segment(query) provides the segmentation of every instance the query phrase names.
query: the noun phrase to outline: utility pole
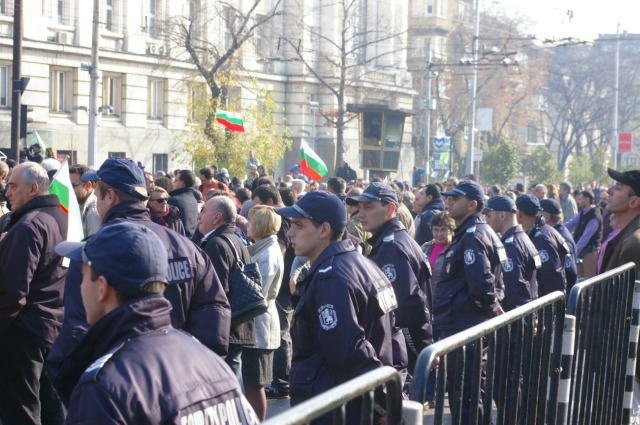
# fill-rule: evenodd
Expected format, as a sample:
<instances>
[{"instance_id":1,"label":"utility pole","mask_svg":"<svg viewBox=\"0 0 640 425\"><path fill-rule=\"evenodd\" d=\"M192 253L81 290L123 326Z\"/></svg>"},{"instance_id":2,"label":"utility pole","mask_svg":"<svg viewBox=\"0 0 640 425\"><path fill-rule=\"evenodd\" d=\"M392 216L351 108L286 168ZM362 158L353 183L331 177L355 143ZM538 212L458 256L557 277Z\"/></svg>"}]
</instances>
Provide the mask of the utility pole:
<instances>
[{"instance_id":1,"label":"utility pole","mask_svg":"<svg viewBox=\"0 0 640 425\"><path fill-rule=\"evenodd\" d=\"M95 169L96 165L95 160L96 150L97 110L97 91L98 79L99 41L100 0L94 0L93 19L92 44L91 66L89 71L90 77L89 115L88 144L88 168Z\"/></svg>"},{"instance_id":2,"label":"utility pole","mask_svg":"<svg viewBox=\"0 0 640 425\"><path fill-rule=\"evenodd\" d=\"M473 174L474 164L473 165L474 155L474 131L476 112L476 97L477 85L478 63L479 26L480 13L479 6L479 0L475 0L474 37L473 35L472 52L472 68L471 95L471 101L469 107L469 122L467 146L466 169L466 174Z\"/></svg>"},{"instance_id":3,"label":"utility pole","mask_svg":"<svg viewBox=\"0 0 640 425\"><path fill-rule=\"evenodd\" d=\"M20 134L19 136L20 124L21 102L21 96L23 91L21 73L22 46L23 26L22 0L14 0L14 23L13 46L12 97L11 141L11 156L17 163L20 159L19 149Z\"/></svg>"},{"instance_id":4,"label":"utility pole","mask_svg":"<svg viewBox=\"0 0 640 425\"><path fill-rule=\"evenodd\" d=\"M618 119L619 97L619 78L620 56L620 23L617 24L616 41L615 60L614 93L614 105L612 117L612 128L613 136L612 134L613 148L613 168L618 169Z\"/></svg>"},{"instance_id":5,"label":"utility pole","mask_svg":"<svg viewBox=\"0 0 640 425\"><path fill-rule=\"evenodd\" d=\"M430 41L427 45L426 79L425 96L425 127L424 125L425 133L424 135L425 139L425 184L429 182L431 157L430 152L431 141L430 138L430 117L431 95L431 68L432 56L431 45Z\"/></svg>"}]
</instances>

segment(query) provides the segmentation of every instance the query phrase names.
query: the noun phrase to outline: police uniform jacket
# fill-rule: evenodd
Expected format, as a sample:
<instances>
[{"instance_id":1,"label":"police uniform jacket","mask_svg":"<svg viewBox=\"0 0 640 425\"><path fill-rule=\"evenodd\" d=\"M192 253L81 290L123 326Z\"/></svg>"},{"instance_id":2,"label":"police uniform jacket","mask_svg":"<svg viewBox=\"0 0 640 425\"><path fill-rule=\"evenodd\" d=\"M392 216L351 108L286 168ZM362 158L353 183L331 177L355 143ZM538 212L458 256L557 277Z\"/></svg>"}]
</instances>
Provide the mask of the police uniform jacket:
<instances>
[{"instance_id":1,"label":"police uniform jacket","mask_svg":"<svg viewBox=\"0 0 640 425\"><path fill-rule=\"evenodd\" d=\"M553 226L564 239L569 249L569 253L565 260L565 270L567 285L567 293L570 292L572 287L576 284L578 276L576 262L577 257L576 252L576 244L570 232L563 223L559 223Z\"/></svg>"},{"instance_id":2,"label":"police uniform jacket","mask_svg":"<svg viewBox=\"0 0 640 425\"><path fill-rule=\"evenodd\" d=\"M251 263L251 258L249 252L244 244L235 233L236 229L235 224L223 224L214 230L212 233L201 240L200 245L205 251L211 260L215 269L216 273L223 285L226 292L230 291L229 284L229 274L238 259L244 264ZM252 319L239 324L235 324L230 328L229 339L229 343L243 345L255 345L256 341L255 330L255 319ZM240 259L236 258L233 250L221 236L222 234L233 243L236 251L240 255Z\"/></svg>"},{"instance_id":3,"label":"police uniform jacket","mask_svg":"<svg viewBox=\"0 0 640 425\"><path fill-rule=\"evenodd\" d=\"M405 328L422 328L426 323L428 326L428 343L432 341L431 328L432 293L430 280L431 272L428 260L418 244L410 237L402 223L396 217L386 222L368 241L372 248L368 257L378 265L393 286L396 296L398 307L395 313L397 326Z\"/></svg>"},{"instance_id":4,"label":"police uniform jacket","mask_svg":"<svg viewBox=\"0 0 640 425\"><path fill-rule=\"evenodd\" d=\"M406 373L407 356L403 334L394 325L393 312L397 306L393 288L388 280L374 263L357 253L351 241L347 239L331 243L314 262L303 280L299 283L293 296L295 308L292 330L293 353L290 377L291 404L295 405L362 374L383 365L389 365ZM384 403L383 398L375 397L380 403Z\"/></svg>"},{"instance_id":5,"label":"police uniform jacket","mask_svg":"<svg viewBox=\"0 0 640 425\"><path fill-rule=\"evenodd\" d=\"M185 330L219 355L227 355L231 317L229 304L223 287L207 255L187 238L165 227L151 222L147 208L141 203L121 203L110 209L103 219L103 225L123 220L135 222L148 227L165 243L169 251L169 285L163 294L172 304L171 317L172 325L176 328ZM82 281L81 264L72 260L65 285L65 312L62 330L51 351L47 360L47 366L51 375L55 377L57 366L64 356L74 349L86 332L89 326L86 322L86 315L82 302L80 287Z\"/></svg>"},{"instance_id":6,"label":"police uniform jacket","mask_svg":"<svg viewBox=\"0 0 640 425\"><path fill-rule=\"evenodd\" d=\"M63 316L63 298L66 269L62 267L62 258L54 252L55 245L65 240L67 232L67 218L59 207L60 202L56 195L36 196L10 214L8 234L0 241L0 334L6 333L10 327L14 325L46 342L48 345L52 344L61 328Z\"/></svg>"},{"instance_id":7,"label":"police uniform jacket","mask_svg":"<svg viewBox=\"0 0 640 425\"><path fill-rule=\"evenodd\" d=\"M444 250L445 260L441 280L438 284L434 296L434 323L446 333L459 332L496 316L496 311L504 294L504 290L501 273L501 262L506 260L504 246L495 233L480 214L473 214L456 228L451 244Z\"/></svg>"},{"instance_id":8,"label":"police uniform jacket","mask_svg":"<svg viewBox=\"0 0 640 425\"><path fill-rule=\"evenodd\" d=\"M538 216L538 221L528 233L538 251L541 263L541 267L537 270L538 294L538 298L555 291L561 291L566 294L566 279L565 266L566 258L570 251L563 237L552 227L544 223L544 219Z\"/></svg>"},{"instance_id":9,"label":"police uniform jacket","mask_svg":"<svg viewBox=\"0 0 640 425\"><path fill-rule=\"evenodd\" d=\"M172 327L170 314L171 304L161 295L150 295L119 306L100 319L88 332L76 349L64 360L60 373L54 384L60 396L68 405L67 424L89 423L152 424L225 423L258 424L259 420L243 396L236 378L222 359L189 335Z\"/></svg>"},{"instance_id":10,"label":"police uniform jacket","mask_svg":"<svg viewBox=\"0 0 640 425\"><path fill-rule=\"evenodd\" d=\"M501 239L504 245L507 259L502 264L504 288L504 298L502 302L502 306L505 312L526 304L536 297L537 290L536 271L541 265L537 250L523 229L521 225L517 225L507 230Z\"/></svg>"}]
</instances>

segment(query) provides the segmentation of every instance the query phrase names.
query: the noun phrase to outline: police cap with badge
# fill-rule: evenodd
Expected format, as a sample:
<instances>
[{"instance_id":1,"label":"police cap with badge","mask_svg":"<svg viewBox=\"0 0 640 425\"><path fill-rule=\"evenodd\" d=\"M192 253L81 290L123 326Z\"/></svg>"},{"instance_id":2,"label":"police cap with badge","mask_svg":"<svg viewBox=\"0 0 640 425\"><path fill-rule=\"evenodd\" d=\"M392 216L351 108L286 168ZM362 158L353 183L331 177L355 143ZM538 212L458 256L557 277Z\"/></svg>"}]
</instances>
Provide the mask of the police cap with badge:
<instances>
[{"instance_id":1,"label":"police cap with badge","mask_svg":"<svg viewBox=\"0 0 640 425\"><path fill-rule=\"evenodd\" d=\"M277 209L276 212L283 217L290 218L307 218L320 223L328 223L334 233L341 233L345 231L347 220L347 215L345 205L337 196L332 193L324 191L310 191L295 204L291 206Z\"/></svg>"},{"instance_id":2,"label":"police cap with badge","mask_svg":"<svg viewBox=\"0 0 640 425\"><path fill-rule=\"evenodd\" d=\"M514 201L509 197L505 195L496 195L498 196L491 197L487 203L485 209L484 207L481 214L486 214L491 211L507 212L516 213L516 205Z\"/></svg>"},{"instance_id":3,"label":"police cap with badge","mask_svg":"<svg viewBox=\"0 0 640 425\"><path fill-rule=\"evenodd\" d=\"M540 202L537 197L531 194L523 194L516 200L516 204L517 208L525 214L529 216L533 216L537 214L540 210Z\"/></svg>"},{"instance_id":4,"label":"police cap with badge","mask_svg":"<svg viewBox=\"0 0 640 425\"><path fill-rule=\"evenodd\" d=\"M479 202L483 202L485 195L484 191L481 186L477 183L471 180L463 180L458 183L455 188L450 191L440 193L443 196L464 196L471 200L475 200Z\"/></svg>"},{"instance_id":5,"label":"police cap with badge","mask_svg":"<svg viewBox=\"0 0 640 425\"><path fill-rule=\"evenodd\" d=\"M98 232L85 242L61 242L54 248L57 254L88 265L100 275L105 277L109 285L113 287L119 292L135 298L149 295L141 290L145 284L155 282L168 283L168 252L161 239L148 228L140 224L125 221L113 223L101 228Z\"/></svg>"},{"instance_id":6,"label":"police cap with badge","mask_svg":"<svg viewBox=\"0 0 640 425\"><path fill-rule=\"evenodd\" d=\"M552 215L559 215L561 212L561 207L559 203L555 200L553 199L542 199L544 200L540 200L540 205L541 211L545 212Z\"/></svg>"},{"instance_id":7,"label":"police cap with badge","mask_svg":"<svg viewBox=\"0 0 640 425\"><path fill-rule=\"evenodd\" d=\"M135 197L143 201L149 199L146 186L146 181L144 175L143 170L132 161L128 159L111 157L105 161L97 172L86 172L81 177L82 182L95 181L103 181L110 186Z\"/></svg>"},{"instance_id":8,"label":"police cap with badge","mask_svg":"<svg viewBox=\"0 0 640 425\"><path fill-rule=\"evenodd\" d=\"M350 197L353 200L359 202L369 202L378 201L386 203L393 203L397 205L398 203L397 193L389 184L381 182L374 182L367 187L361 195Z\"/></svg>"}]
</instances>

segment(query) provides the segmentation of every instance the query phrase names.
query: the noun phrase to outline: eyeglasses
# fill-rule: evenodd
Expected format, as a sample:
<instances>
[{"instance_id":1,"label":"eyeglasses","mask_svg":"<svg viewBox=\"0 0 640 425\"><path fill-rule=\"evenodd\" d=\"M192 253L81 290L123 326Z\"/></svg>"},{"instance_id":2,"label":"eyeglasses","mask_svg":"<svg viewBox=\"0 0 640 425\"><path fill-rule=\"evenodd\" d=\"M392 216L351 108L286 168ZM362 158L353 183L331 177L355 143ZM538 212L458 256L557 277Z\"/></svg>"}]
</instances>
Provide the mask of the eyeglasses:
<instances>
[{"instance_id":1,"label":"eyeglasses","mask_svg":"<svg viewBox=\"0 0 640 425\"><path fill-rule=\"evenodd\" d=\"M159 203L163 203L167 202L167 198L160 198L156 199L150 199L150 201L154 201Z\"/></svg>"}]
</instances>

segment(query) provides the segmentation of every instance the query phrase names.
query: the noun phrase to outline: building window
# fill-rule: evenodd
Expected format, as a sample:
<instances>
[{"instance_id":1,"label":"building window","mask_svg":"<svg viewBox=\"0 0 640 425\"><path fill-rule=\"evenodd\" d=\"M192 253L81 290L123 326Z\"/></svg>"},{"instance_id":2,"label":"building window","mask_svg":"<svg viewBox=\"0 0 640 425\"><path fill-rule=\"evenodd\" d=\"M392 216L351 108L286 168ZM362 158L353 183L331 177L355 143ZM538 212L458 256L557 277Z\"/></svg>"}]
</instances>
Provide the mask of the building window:
<instances>
[{"instance_id":1,"label":"building window","mask_svg":"<svg viewBox=\"0 0 640 425\"><path fill-rule=\"evenodd\" d=\"M413 5L412 12L413 16L423 16L432 15L434 12L434 0L413 0Z\"/></svg>"},{"instance_id":2,"label":"building window","mask_svg":"<svg viewBox=\"0 0 640 425\"><path fill-rule=\"evenodd\" d=\"M75 150L57 150L57 159L62 162L66 159L68 160L68 165L71 166L75 164L77 164L77 151Z\"/></svg>"},{"instance_id":3,"label":"building window","mask_svg":"<svg viewBox=\"0 0 640 425\"><path fill-rule=\"evenodd\" d=\"M101 18L101 22L104 26L104 28L110 31L114 31L114 0L102 0L102 3L100 7Z\"/></svg>"},{"instance_id":4,"label":"building window","mask_svg":"<svg viewBox=\"0 0 640 425\"><path fill-rule=\"evenodd\" d=\"M146 19L146 25L148 29L148 33L149 37L154 38L158 38L158 24L157 20L159 17L159 9L158 0L148 0L148 9Z\"/></svg>"},{"instance_id":5,"label":"building window","mask_svg":"<svg viewBox=\"0 0 640 425\"><path fill-rule=\"evenodd\" d=\"M0 66L0 107L6 107L10 106L10 100L11 94L9 85L10 79L9 77L10 73L10 68L7 66Z\"/></svg>"},{"instance_id":6,"label":"building window","mask_svg":"<svg viewBox=\"0 0 640 425\"><path fill-rule=\"evenodd\" d=\"M207 102L207 97L209 93L207 86L203 83L191 83L188 88L188 121L193 122L204 119L203 114L206 110L208 105Z\"/></svg>"},{"instance_id":7,"label":"building window","mask_svg":"<svg viewBox=\"0 0 640 425\"><path fill-rule=\"evenodd\" d=\"M120 75L103 74L102 80L103 90L103 95L102 100L103 106L110 105L113 109L112 113L105 107L102 112L103 116L113 115L116 116L120 116L121 112L121 91L122 93L121 79Z\"/></svg>"},{"instance_id":8,"label":"building window","mask_svg":"<svg viewBox=\"0 0 640 425\"><path fill-rule=\"evenodd\" d=\"M168 172L168 154L153 154L153 172L161 171Z\"/></svg>"},{"instance_id":9,"label":"building window","mask_svg":"<svg viewBox=\"0 0 640 425\"><path fill-rule=\"evenodd\" d=\"M0 14L5 15L7 15L7 0L0 0Z\"/></svg>"},{"instance_id":10,"label":"building window","mask_svg":"<svg viewBox=\"0 0 640 425\"><path fill-rule=\"evenodd\" d=\"M111 158L126 158L126 152L108 152L108 157Z\"/></svg>"},{"instance_id":11,"label":"building window","mask_svg":"<svg viewBox=\"0 0 640 425\"><path fill-rule=\"evenodd\" d=\"M448 10L447 6L448 0L438 0L437 5L437 12L438 16L446 18Z\"/></svg>"},{"instance_id":12,"label":"building window","mask_svg":"<svg viewBox=\"0 0 640 425\"><path fill-rule=\"evenodd\" d=\"M49 107L52 112L66 112L70 111L71 101L71 71L69 70L52 69L50 72L50 96Z\"/></svg>"},{"instance_id":13,"label":"building window","mask_svg":"<svg viewBox=\"0 0 640 425\"><path fill-rule=\"evenodd\" d=\"M148 86L148 119L156 120L160 120L163 118L164 94L164 85L162 80L158 79L150 79Z\"/></svg>"},{"instance_id":14,"label":"building window","mask_svg":"<svg viewBox=\"0 0 640 425\"><path fill-rule=\"evenodd\" d=\"M57 24L65 25L67 22L65 15L67 8L64 0L49 0L49 18L53 20Z\"/></svg>"}]
</instances>

